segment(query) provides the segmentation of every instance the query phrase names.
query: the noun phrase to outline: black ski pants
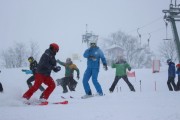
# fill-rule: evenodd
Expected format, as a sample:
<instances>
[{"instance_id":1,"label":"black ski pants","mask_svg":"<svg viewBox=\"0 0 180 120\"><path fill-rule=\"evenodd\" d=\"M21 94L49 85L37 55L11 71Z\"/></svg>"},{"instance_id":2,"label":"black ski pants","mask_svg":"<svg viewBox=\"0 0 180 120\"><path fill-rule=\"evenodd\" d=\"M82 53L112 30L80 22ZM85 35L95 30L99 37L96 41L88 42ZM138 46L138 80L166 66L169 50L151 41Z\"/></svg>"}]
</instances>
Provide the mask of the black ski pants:
<instances>
[{"instance_id":1,"label":"black ski pants","mask_svg":"<svg viewBox=\"0 0 180 120\"><path fill-rule=\"evenodd\" d=\"M180 75L178 75L178 80L177 84L176 89L178 92L180 89Z\"/></svg>"},{"instance_id":2,"label":"black ski pants","mask_svg":"<svg viewBox=\"0 0 180 120\"><path fill-rule=\"evenodd\" d=\"M0 92L3 92L3 87L0 81Z\"/></svg>"},{"instance_id":3,"label":"black ski pants","mask_svg":"<svg viewBox=\"0 0 180 120\"><path fill-rule=\"evenodd\" d=\"M173 91L173 89L176 90L175 78L173 77L168 77L167 85L169 89L169 91Z\"/></svg>"},{"instance_id":4,"label":"black ski pants","mask_svg":"<svg viewBox=\"0 0 180 120\"><path fill-rule=\"evenodd\" d=\"M115 88L115 87L120 79L122 78L127 84L131 91L135 91L134 87L133 86L129 81L127 77L127 75L123 76L115 76L114 82L112 84L109 90L111 92L113 92Z\"/></svg>"}]
</instances>

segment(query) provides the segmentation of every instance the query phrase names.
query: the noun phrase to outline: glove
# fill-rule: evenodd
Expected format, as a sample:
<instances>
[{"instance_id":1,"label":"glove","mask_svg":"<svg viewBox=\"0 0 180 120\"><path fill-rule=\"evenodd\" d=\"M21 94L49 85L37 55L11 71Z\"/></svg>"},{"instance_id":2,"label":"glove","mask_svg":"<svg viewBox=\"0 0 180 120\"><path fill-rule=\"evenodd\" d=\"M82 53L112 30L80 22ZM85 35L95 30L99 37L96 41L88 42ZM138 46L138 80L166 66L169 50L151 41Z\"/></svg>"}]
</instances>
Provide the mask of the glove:
<instances>
[{"instance_id":1,"label":"glove","mask_svg":"<svg viewBox=\"0 0 180 120\"><path fill-rule=\"evenodd\" d=\"M61 67L59 66L55 66L53 69L54 72L57 72L61 70Z\"/></svg>"},{"instance_id":2,"label":"glove","mask_svg":"<svg viewBox=\"0 0 180 120\"><path fill-rule=\"evenodd\" d=\"M57 58L56 62L60 62L59 58L58 60Z\"/></svg>"},{"instance_id":3,"label":"glove","mask_svg":"<svg viewBox=\"0 0 180 120\"><path fill-rule=\"evenodd\" d=\"M32 71L30 70L26 70L25 73L28 74L32 74Z\"/></svg>"},{"instance_id":4,"label":"glove","mask_svg":"<svg viewBox=\"0 0 180 120\"><path fill-rule=\"evenodd\" d=\"M107 64L103 64L103 66L106 72L108 69Z\"/></svg>"},{"instance_id":5,"label":"glove","mask_svg":"<svg viewBox=\"0 0 180 120\"><path fill-rule=\"evenodd\" d=\"M131 67L129 67L128 70L131 71Z\"/></svg>"},{"instance_id":6,"label":"glove","mask_svg":"<svg viewBox=\"0 0 180 120\"><path fill-rule=\"evenodd\" d=\"M79 73L77 76L78 81L80 77L79 78Z\"/></svg>"},{"instance_id":7,"label":"glove","mask_svg":"<svg viewBox=\"0 0 180 120\"><path fill-rule=\"evenodd\" d=\"M97 60L96 59L96 57L91 55L87 58L94 60L93 61Z\"/></svg>"},{"instance_id":8,"label":"glove","mask_svg":"<svg viewBox=\"0 0 180 120\"><path fill-rule=\"evenodd\" d=\"M25 72L29 70L23 69L20 71Z\"/></svg>"}]
</instances>

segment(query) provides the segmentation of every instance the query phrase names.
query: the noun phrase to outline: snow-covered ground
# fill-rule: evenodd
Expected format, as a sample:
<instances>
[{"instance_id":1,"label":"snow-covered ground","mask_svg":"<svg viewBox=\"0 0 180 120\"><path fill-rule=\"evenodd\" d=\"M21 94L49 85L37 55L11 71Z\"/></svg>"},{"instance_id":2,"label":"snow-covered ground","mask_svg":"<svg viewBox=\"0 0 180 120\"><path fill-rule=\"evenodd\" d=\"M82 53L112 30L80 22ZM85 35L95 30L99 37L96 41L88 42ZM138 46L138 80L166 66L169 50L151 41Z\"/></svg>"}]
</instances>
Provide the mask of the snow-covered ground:
<instances>
[{"instance_id":1,"label":"snow-covered ground","mask_svg":"<svg viewBox=\"0 0 180 120\"><path fill-rule=\"evenodd\" d=\"M81 73L81 78L78 82L78 85L75 92L70 92L66 94L62 94L62 88L58 86L55 89L49 99L49 102L58 101L63 101L60 95L66 96L70 104L66 105L59 105L37 106L24 105L21 100L22 94L28 89L26 81L30 76L23 73L21 71L22 68L18 69L1 69L0 80L3 85L4 89L4 93L0 94L0 120L180 120L180 92L169 92L166 84L167 80L167 66L165 66L161 69L160 73L152 73L152 69L139 69L131 70L136 72L136 78L129 78L130 82L135 86L136 92L131 92L124 81L120 80L114 93L109 93L108 90L114 80L115 70L109 67L109 71L104 71L101 65L101 69L99 75L99 82L101 83L103 90L106 95L102 97L95 97L87 99L80 99L81 96L84 95L84 90L82 84L82 79L84 71L86 67L85 62L75 62L80 69ZM52 73L54 80L63 77L64 73L64 69L62 66L62 70L58 73ZM41 93L39 90L32 96L31 100L35 100L39 98ZM94 87L90 80L90 83L93 93L95 93ZM69 98L70 94L75 97L73 99ZM140 89L140 79L141 81L141 92ZM156 89L154 88L156 83Z\"/></svg>"}]
</instances>

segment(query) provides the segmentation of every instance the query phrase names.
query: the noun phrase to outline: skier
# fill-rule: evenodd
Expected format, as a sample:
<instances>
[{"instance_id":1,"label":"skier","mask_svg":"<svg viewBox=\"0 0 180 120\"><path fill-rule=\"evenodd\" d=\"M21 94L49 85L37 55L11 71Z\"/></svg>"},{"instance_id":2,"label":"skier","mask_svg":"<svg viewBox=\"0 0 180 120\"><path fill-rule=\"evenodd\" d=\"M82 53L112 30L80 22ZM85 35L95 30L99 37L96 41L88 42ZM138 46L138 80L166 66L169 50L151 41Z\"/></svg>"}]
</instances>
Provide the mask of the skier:
<instances>
[{"instance_id":1,"label":"skier","mask_svg":"<svg viewBox=\"0 0 180 120\"><path fill-rule=\"evenodd\" d=\"M102 62L105 70L108 70L106 59L105 60L104 54L101 49L97 46L97 44L95 40L91 40L90 43L90 48L86 49L83 55L86 59L87 57L87 67L84 73L83 80L83 85L86 95L82 96L83 100L85 98L91 97L92 96L92 92L89 85L88 80L89 82L90 77L92 77L92 82L95 87L95 88L97 92L97 94L95 95L102 96L103 96L103 92L101 86L98 81L98 79L97 81L99 71L100 63L100 58Z\"/></svg>"},{"instance_id":2,"label":"skier","mask_svg":"<svg viewBox=\"0 0 180 120\"><path fill-rule=\"evenodd\" d=\"M73 77L74 71L74 69L77 73L77 78L79 81L79 74L80 74L79 70L75 64L74 65L71 59L71 58L67 58L65 63L59 60L57 60L57 64L58 63L63 66L65 67L65 77L64 77L60 79L55 80L57 81L57 85L61 85L63 88L63 93L67 93L68 91L67 87L65 86L68 86L70 91L75 91L76 85L77 85L77 81L75 81Z\"/></svg>"},{"instance_id":3,"label":"skier","mask_svg":"<svg viewBox=\"0 0 180 120\"><path fill-rule=\"evenodd\" d=\"M177 68L176 73L178 76L178 80L176 88L177 91L180 91L180 64L177 64L176 67Z\"/></svg>"},{"instance_id":4,"label":"skier","mask_svg":"<svg viewBox=\"0 0 180 120\"><path fill-rule=\"evenodd\" d=\"M171 59L168 59L167 61L168 67L169 65L168 72L168 79L167 83L169 90L169 91L173 91L173 89L176 90L175 77L175 66L174 61L173 63Z\"/></svg>"},{"instance_id":5,"label":"skier","mask_svg":"<svg viewBox=\"0 0 180 120\"><path fill-rule=\"evenodd\" d=\"M31 70L33 75L27 80L27 84L29 88L32 87L32 83L30 82L33 82L35 78L36 77L34 77L37 69L37 65L38 65L36 60L32 57L29 57L28 60L30 64L30 70ZM38 88L43 92L45 90L42 85Z\"/></svg>"},{"instance_id":6,"label":"skier","mask_svg":"<svg viewBox=\"0 0 180 120\"><path fill-rule=\"evenodd\" d=\"M135 92L135 90L132 84L129 82L126 72L127 68L130 72L131 71L131 67L130 66L124 59L121 58L117 60L117 62L112 64L112 68L116 68L116 74L114 80L114 81L111 86L109 90L111 92L113 92L115 88L115 86L116 86L118 82L121 78L124 79L124 80L127 84L130 89L130 90Z\"/></svg>"},{"instance_id":7,"label":"skier","mask_svg":"<svg viewBox=\"0 0 180 120\"><path fill-rule=\"evenodd\" d=\"M42 56L41 56L37 69L35 76L35 81L34 85L30 88L29 89L29 90L24 93L23 98L25 99L23 99L25 103L28 102L28 101L33 94L33 93L37 91L37 90L40 86L43 83L48 86L42 94L41 98L40 99L41 102L46 102L50 95L53 91L55 88L55 83L50 75L52 70L55 72L57 72L61 70L61 68L60 66L56 66L56 61L55 56L58 51L59 51L59 47L56 43L52 43L51 45L50 43L49 50L48 48Z\"/></svg>"},{"instance_id":8,"label":"skier","mask_svg":"<svg viewBox=\"0 0 180 120\"><path fill-rule=\"evenodd\" d=\"M3 87L1 81L0 84L0 92L3 92ZM1 70L0 72L1 74Z\"/></svg>"}]
</instances>

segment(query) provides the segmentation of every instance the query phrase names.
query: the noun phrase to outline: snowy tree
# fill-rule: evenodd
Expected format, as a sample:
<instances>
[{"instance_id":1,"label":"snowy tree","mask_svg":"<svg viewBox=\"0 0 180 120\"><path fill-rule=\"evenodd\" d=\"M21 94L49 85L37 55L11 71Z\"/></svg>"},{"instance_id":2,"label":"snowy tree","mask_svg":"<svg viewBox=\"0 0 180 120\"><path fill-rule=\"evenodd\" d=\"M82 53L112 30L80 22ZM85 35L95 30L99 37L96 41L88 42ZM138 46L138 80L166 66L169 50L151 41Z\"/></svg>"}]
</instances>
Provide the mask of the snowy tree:
<instances>
[{"instance_id":1,"label":"snowy tree","mask_svg":"<svg viewBox=\"0 0 180 120\"><path fill-rule=\"evenodd\" d=\"M28 53L26 47L24 43L20 43L16 42L13 46L14 47L11 47L6 50L2 51L1 56L2 65L6 68L17 68L27 66L27 61Z\"/></svg>"},{"instance_id":2,"label":"snowy tree","mask_svg":"<svg viewBox=\"0 0 180 120\"><path fill-rule=\"evenodd\" d=\"M14 68L23 67L27 66L28 62L28 60L27 62L28 57L32 56L37 60L39 57L39 50L40 52L38 44L36 42L32 42L31 40L30 45L30 49L27 48L29 47L26 47L24 43L20 43L16 42L12 47L8 48L8 49L1 52L1 59L2 65L0 66L4 66L6 68Z\"/></svg>"},{"instance_id":3,"label":"snowy tree","mask_svg":"<svg viewBox=\"0 0 180 120\"><path fill-rule=\"evenodd\" d=\"M40 49L39 51L39 46L36 42L30 41L30 51L28 52L30 52L29 56L31 56L35 58L37 61L39 59L39 55Z\"/></svg>"},{"instance_id":4,"label":"snowy tree","mask_svg":"<svg viewBox=\"0 0 180 120\"><path fill-rule=\"evenodd\" d=\"M105 51L108 47L108 46L112 46L113 44L117 45L123 49L124 51L124 55L123 55L126 60L131 66L135 68L139 68L151 66L151 63L152 62L151 57L153 53L152 53L147 45L143 45L141 46L136 38L132 36L126 34L120 31L111 34L109 38L107 38L103 39L102 46ZM118 57L119 55L117 54L116 56ZM150 64L150 65L146 65L149 64Z\"/></svg>"},{"instance_id":5,"label":"snowy tree","mask_svg":"<svg viewBox=\"0 0 180 120\"><path fill-rule=\"evenodd\" d=\"M171 40L167 41L165 41L160 44L159 48L159 52L163 59L167 60L168 59L172 59L172 61L176 61L177 60L177 56L175 43Z\"/></svg>"}]
</instances>

